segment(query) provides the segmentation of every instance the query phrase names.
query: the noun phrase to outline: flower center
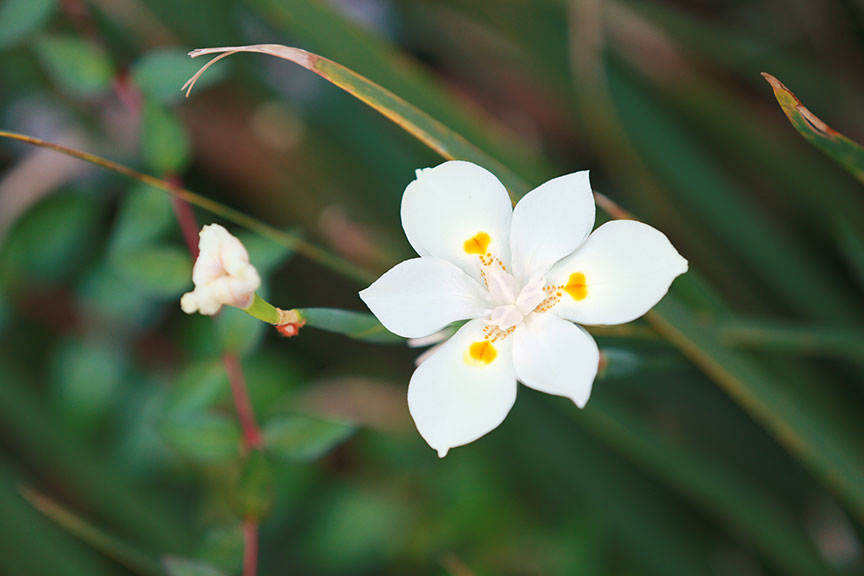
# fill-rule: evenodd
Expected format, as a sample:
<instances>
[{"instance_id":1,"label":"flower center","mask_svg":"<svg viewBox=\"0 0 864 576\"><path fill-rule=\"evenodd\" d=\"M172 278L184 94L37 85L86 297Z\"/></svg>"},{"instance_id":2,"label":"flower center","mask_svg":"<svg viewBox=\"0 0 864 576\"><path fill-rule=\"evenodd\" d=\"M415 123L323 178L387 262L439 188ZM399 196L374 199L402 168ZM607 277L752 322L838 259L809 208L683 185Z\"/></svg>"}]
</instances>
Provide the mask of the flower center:
<instances>
[{"instance_id":1,"label":"flower center","mask_svg":"<svg viewBox=\"0 0 864 576\"><path fill-rule=\"evenodd\" d=\"M537 306L547 298L547 294L545 290L545 280L541 278L530 282L523 286L508 272L501 265L483 265L481 274L489 291L494 308L486 322L503 331L507 330L522 323L524 317L533 312Z\"/></svg>"}]
</instances>

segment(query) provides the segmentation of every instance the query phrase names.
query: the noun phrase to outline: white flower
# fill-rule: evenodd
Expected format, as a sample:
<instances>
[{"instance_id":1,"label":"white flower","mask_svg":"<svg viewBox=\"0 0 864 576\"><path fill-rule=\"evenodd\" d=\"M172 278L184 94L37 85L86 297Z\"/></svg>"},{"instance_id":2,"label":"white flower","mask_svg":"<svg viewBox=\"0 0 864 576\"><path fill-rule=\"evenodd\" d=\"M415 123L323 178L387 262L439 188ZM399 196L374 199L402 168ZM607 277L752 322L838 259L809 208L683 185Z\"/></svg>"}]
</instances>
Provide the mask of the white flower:
<instances>
[{"instance_id":1,"label":"white flower","mask_svg":"<svg viewBox=\"0 0 864 576\"><path fill-rule=\"evenodd\" d=\"M587 171L555 178L528 193L513 209L505 187L487 170L467 162L453 161L419 172L402 197L401 218L407 238L420 257L399 263L359 295L387 329L406 338L423 338L456 321L469 321L413 372L408 391L409 410L421 435L443 458L451 448L472 442L500 425L516 400L517 380L536 390L570 398L581 408L588 400L599 363L599 349L589 333L575 324L602 325L626 323L643 315L662 298L675 278L689 267L662 232L642 223L628 220L609 221L592 233L596 210Z\"/></svg>"},{"instance_id":2,"label":"white flower","mask_svg":"<svg viewBox=\"0 0 864 576\"><path fill-rule=\"evenodd\" d=\"M223 305L232 306L245 309L251 305L261 282L258 272L250 262L248 252L239 240L218 224L204 225L199 235L199 254L193 268L192 278L195 288L181 297L181 309L188 314L198 312L204 315L216 315Z\"/></svg>"}]
</instances>

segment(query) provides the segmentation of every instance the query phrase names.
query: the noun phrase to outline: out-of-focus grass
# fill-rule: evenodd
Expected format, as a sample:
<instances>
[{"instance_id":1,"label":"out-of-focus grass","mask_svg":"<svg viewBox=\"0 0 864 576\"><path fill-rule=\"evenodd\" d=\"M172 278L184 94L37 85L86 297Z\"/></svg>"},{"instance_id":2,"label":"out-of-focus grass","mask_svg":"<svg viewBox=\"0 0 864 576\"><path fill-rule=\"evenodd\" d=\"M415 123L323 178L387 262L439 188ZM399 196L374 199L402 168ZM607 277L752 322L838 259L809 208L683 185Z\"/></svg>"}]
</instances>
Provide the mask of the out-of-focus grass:
<instances>
[{"instance_id":1,"label":"out-of-focus grass","mask_svg":"<svg viewBox=\"0 0 864 576\"><path fill-rule=\"evenodd\" d=\"M494 434L439 461L407 422L404 395L414 352L307 330L287 341L229 314L214 322L182 316L176 306L188 268L168 198L105 173L74 171L56 157L4 143L0 229L0 427L3 439L0 534L4 535L0 571L25 574L55 573L67 554L70 573L119 573L135 569L42 521L19 497L18 485L34 486L97 530L157 561L166 556L189 559L161 565L181 575L192 559L227 573L238 573L242 543L234 495L243 474L228 388L218 357L225 348L241 355L258 417L294 448L308 436L345 440L341 422L351 419L359 431L324 459L303 463L276 458L266 464L276 500L262 524L261 573L349 573L606 574L854 573L861 570L861 364L855 354L863 328L858 263L864 219L860 185L792 130L758 73L773 72L830 125L861 142L861 10L845 2L778 4L760 1L706 4L573 1L427 2L216 1L62 4L8 0L0 17L0 127L67 142L160 177L181 177L185 186L279 228L288 226L362 269L378 271L410 252L398 226L398 201L415 168L438 163L437 155L359 103L309 73L263 57L235 57L208 73L224 74L183 102L160 84L189 67L173 55L196 47L275 42L307 48L362 74L436 119L517 176L516 195L549 176L591 167L594 187L667 233L692 266L652 317L651 339L600 331L601 346L629 352L595 385L595 396L583 413L559 398L542 402L523 389L511 418ZM251 256L264 270L269 298L280 306L361 309L353 281L264 243ZM301 424L310 414L336 420L327 432L311 432ZM32 542L58 542L37 558Z\"/></svg>"}]
</instances>

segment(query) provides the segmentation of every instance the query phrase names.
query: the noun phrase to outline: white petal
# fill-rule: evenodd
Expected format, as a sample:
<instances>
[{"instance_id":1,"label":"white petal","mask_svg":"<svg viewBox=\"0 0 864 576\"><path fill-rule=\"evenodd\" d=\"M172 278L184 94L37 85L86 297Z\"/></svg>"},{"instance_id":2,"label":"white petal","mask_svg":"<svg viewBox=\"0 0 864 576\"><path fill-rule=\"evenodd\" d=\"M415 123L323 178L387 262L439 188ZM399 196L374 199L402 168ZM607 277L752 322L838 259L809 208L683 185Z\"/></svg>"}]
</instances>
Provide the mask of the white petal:
<instances>
[{"instance_id":1,"label":"white petal","mask_svg":"<svg viewBox=\"0 0 864 576\"><path fill-rule=\"evenodd\" d=\"M462 270L446 260L429 257L408 260L399 264L387 272L359 295L379 321L391 332L407 338L419 338L436 332L454 321L475 318L488 313L490 308L485 290Z\"/></svg>"},{"instance_id":2,"label":"white petal","mask_svg":"<svg viewBox=\"0 0 864 576\"><path fill-rule=\"evenodd\" d=\"M443 458L450 448L470 443L496 428L503 421L515 402L517 385L511 355L512 337L489 344L492 348L484 353L484 361L474 360L471 354L471 344L484 343L483 320L474 320L464 326L436 352L418 367L411 379L408 391L409 410L421 435Z\"/></svg>"},{"instance_id":3,"label":"white petal","mask_svg":"<svg viewBox=\"0 0 864 576\"><path fill-rule=\"evenodd\" d=\"M513 335L513 362L518 379L526 385L538 391L570 398L581 408L587 403L599 365L599 350L593 338L582 328L549 313L533 314Z\"/></svg>"},{"instance_id":4,"label":"white petal","mask_svg":"<svg viewBox=\"0 0 864 576\"><path fill-rule=\"evenodd\" d=\"M442 258L453 262L479 281L480 253L489 253L498 258L506 265L509 261L509 233L512 205L505 188L496 177L482 167L464 161L450 161L433 168L418 171L416 180L409 184L403 196L401 210L402 224L409 242L419 255ZM481 242L471 241L477 237Z\"/></svg>"},{"instance_id":5,"label":"white petal","mask_svg":"<svg viewBox=\"0 0 864 576\"><path fill-rule=\"evenodd\" d=\"M511 262L514 275L523 284L542 276L558 261L572 252L588 237L594 224L595 209L588 171L582 171L552 179L533 190L521 199L514 209L510 234Z\"/></svg>"},{"instance_id":6,"label":"white petal","mask_svg":"<svg viewBox=\"0 0 864 576\"><path fill-rule=\"evenodd\" d=\"M225 274L238 275L246 268L251 266L248 253L242 243L223 227L217 224L204 225L199 234L199 254L193 269L193 281L195 285L205 284Z\"/></svg>"},{"instance_id":7,"label":"white petal","mask_svg":"<svg viewBox=\"0 0 864 576\"><path fill-rule=\"evenodd\" d=\"M664 234L643 223L627 220L615 220L600 226L574 253L557 264L547 276L548 283L566 287L577 274L584 274L584 290L571 293L564 289L559 302L550 311L567 320L590 325L612 325L631 321L645 314L665 295L674 278L688 270L688 263L676 250Z\"/></svg>"}]
</instances>

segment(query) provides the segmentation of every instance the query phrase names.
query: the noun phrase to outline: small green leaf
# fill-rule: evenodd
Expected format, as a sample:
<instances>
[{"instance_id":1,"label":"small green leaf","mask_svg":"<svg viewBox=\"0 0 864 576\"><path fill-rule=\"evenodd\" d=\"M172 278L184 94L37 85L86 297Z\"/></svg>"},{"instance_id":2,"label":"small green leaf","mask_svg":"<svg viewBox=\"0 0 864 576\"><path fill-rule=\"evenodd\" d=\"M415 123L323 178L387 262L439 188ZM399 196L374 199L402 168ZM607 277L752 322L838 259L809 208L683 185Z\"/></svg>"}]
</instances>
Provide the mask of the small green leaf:
<instances>
[{"instance_id":1,"label":"small green leaf","mask_svg":"<svg viewBox=\"0 0 864 576\"><path fill-rule=\"evenodd\" d=\"M291 461L310 461L320 458L341 443L348 439L355 431L355 426L346 423L323 420L301 415L295 415L276 418L266 423L263 431L266 445L273 454L281 458Z\"/></svg>"},{"instance_id":2,"label":"small green leaf","mask_svg":"<svg viewBox=\"0 0 864 576\"><path fill-rule=\"evenodd\" d=\"M113 77L113 67L106 54L94 45L78 37L60 36L45 36L36 41L36 51L39 58L58 87L78 97L93 97L101 95L109 88Z\"/></svg>"},{"instance_id":3,"label":"small green leaf","mask_svg":"<svg viewBox=\"0 0 864 576\"><path fill-rule=\"evenodd\" d=\"M777 100L793 127L809 142L836 161L864 184L864 147L830 127L804 106L801 102L785 85L772 75L763 72L763 76L771 86Z\"/></svg>"},{"instance_id":4,"label":"small green leaf","mask_svg":"<svg viewBox=\"0 0 864 576\"><path fill-rule=\"evenodd\" d=\"M111 408L125 371L125 353L121 350L116 350L100 343L76 340L68 340L61 345L54 358L54 383L59 410L66 420L76 428L88 431L94 430Z\"/></svg>"},{"instance_id":5,"label":"small green leaf","mask_svg":"<svg viewBox=\"0 0 864 576\"><path fill-rule=\"evenodd\" d=\"M145 97L164 104L174 103L182 99L183 95L180 89L185 81L196 72L199 66L190 59L184 50L173 48L162 48L149 52L136 62L131 71L133 81ZM224 77L224 68L207 80L209 85Z\"/></svg>"},{"instance_id":6,"label":"small green leaf","mask_svg":"<svg viewBox=\"0 0 864 576\"><path fill-rule=\"evenodd\" d=\"M166 443L182 455L194 460L202 462L222 462L230 460L238 456L241 440L241 433L239 427L234 418L212 414L190 414L172 417L162 422L160 429Z\"/></svg>"},{"instance_id":7,"label":"small green leaf","mask_svg":"<svg viewBox=\"0 0 864 576\"><path fill-rule=\"evenodd\" d=\"M255 350L262 341L268 324L251 316L242 310L231 307L224 307L214 320L224 351L244 356Z\"/></svg>"},{"instance_id":8,"label":"small green leaf","mask_svg":"<svg viewBox=\"0 0 864 576\"><path fill-rule=\"evenodd\" d=\"M5 282L15 282L23 275L31 274L43 280L59 280L78 265L80 259L90 244L99 214L99 207L92 197L77 193L58 193L42 201L24 215L14 226L4 242L0 246L0 277Z\"/></svg>"},{"instance_id":9,"label":"small green leaf","mask_svg":"<svg viewBox=\"0 0 864 576\"><path fill-rule=\"evenodd\" d=\"M274 493L274 486L271 466L267 454L260 450L253 450L246 458L234 484L233 501L238 514L244 519L259 520L268 514L273 504Z\"/></svg>"},{"instance_id":10,"label":"small green leaf","mask_svg":"<svg viewBox=\"0 0 864 576\"><path fill-rule=\"evenodd\" d=\"M146 101L143 107L141 123L141 145L142 153L148 165L159 173L176 173L182 171L189 159L189 145L184 126L174 114L157 103Z\"/></svg>"},{"instance_id":11,"label":"small green leaf","mask_svg":"<svg viewBox=\"0 0 864 576\"><path fill-rule=\"evenodd\" d=\"M51 17L55 13L57 6L57 0L5 0L0 7L0 48L4 48L16 43L23 39L28 35L42 27Z\"/></svg>"},{"instance_id":12,"label":"small green leaf","mask_svg":"<svg viewBox=\"0 0 864 576\"><path fill-rule=\"evenodd\" d=\"M116 252L144 246L163 236L172 227L176 227L176 221L170 196L155 188L141 184L136 184L127 193L122 203L115 225L112 240L112 250Z\"/></svg>"},{"instance_id":13,"label":"small green leaf","mask_svg":"<svg viewBox=\"0 0 864 576\"><path fill-rule=\"evenodd\" d=\"M309 326L345 335L351 338L370 342L389 343L404 342L404 339L387 331L373 315L360 312L328 308L307 308L297 310Z\"/></svg>"},{"instance_id":14,"label":"small green leaf","mask_svg":"<svg viewBox=\"0 0 864 576\"><path fill-rule=\"evenodd\" d=\"M224 572L210 565L196 560L174 557L164 557L162 562L165 572L170 576L226 576Z\"/></svg>"},{"instance_id":15,"label":"small green leaf","mask_svg":"<svg viewBox=\"0 0 864 576\"><path fill-rule=\"evenodd\" d=\"M198 413L210 407L220 400L227 397L230 392L230 386L225 368L221 361L205 361L188 365L172 386L166 402L166 410L172 417Z\"/></svg>"},{"instance_id":16,"label":"small green leaf","mask_svg":"<svg viewBox=\"0 0 864 576\"><path fill-rule=\"evenodd\" d=\"M191 285L192 262L187 252L177 247L169 246L158 246L133 250L116 257L112 261L114 269L126 280L143 292L156 297L179 297L182 292Z\"/></svg>"}]
</instances>

